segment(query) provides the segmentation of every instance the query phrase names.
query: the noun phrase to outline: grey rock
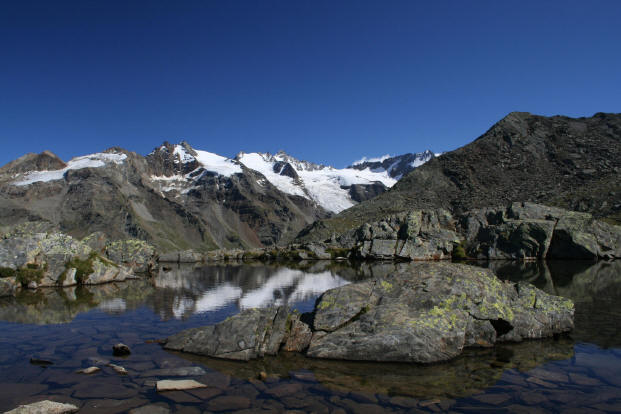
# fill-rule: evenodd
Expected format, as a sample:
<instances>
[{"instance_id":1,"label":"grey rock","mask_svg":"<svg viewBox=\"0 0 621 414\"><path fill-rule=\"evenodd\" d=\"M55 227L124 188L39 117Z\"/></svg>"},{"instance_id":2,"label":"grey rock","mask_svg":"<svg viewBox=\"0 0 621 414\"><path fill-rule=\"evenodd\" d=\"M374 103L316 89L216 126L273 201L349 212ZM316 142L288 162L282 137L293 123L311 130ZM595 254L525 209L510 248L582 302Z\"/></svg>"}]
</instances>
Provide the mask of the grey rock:
<instances>
[{"instance_id":1,"label":"grey rock","mask_svg":"<svg viewBox=\"0 0 621 414\"><path fill-rule=\"evenodd\" d=\"M132 353L131 352L130 348L126 345L122 343L118 343L114 345L113 346L113 355L116 356L122 356L129 355Z\"/></svg>"},{"instance_id":2,"label":"grey rock","mask_svg":"<svg viewBox=\"0 0 621 414\"><path fill-rule=\"evenodd\" d=\"M173 391L190 390L188 389L204 388L208 386L194 380L161 380L156 382L156 388L158 392Z\"/></svg>"},{"instance_id":3,"label":"grey rock","mask_svg":"<svg viewBox=\"0 0 621 414\"><path fill-rule=\"evenodd\" d=\"M492 344L497 340L519 341L523 339L548 336L573 329L573 303L569 300L549 295L529 285L516 285L499 281L491 271L463 265L440 263L436 264L420 263L415 274L397 273L389 277L342 287L325 292L316 305L315 328L329 332L325 336L313 337L307 355L311 357L358 360L432 362L450 359L460 354L465 346L479 344ZM496 340L486 324L475 321L489 321L496 332ZM336 318L341 311L344 317Z\"/></svg>"},{"instance_id":4,"label":"grey rock","mask_svg":"<svg viewBox=\"0 0 621 414\"><path fill-rule=\"evenodd\" d=\"M0 297L7 296L15 296L16 290L17 292L18 285L14 277L5 277L0 279Z\"/></svg>"},{"instance_id":5,"label":"grey rock","mask_svg":"<svg viewBox=\"0 0 621 414\"><path fill-rule=\"evenodd\" d=\"M166 349L182 351L219 358L243 360L253 359L268 354L273 354L278 351L271 337L281 337L282 332L274 332L274 328L284 330L285 326L281 323L275 323L276 320L280 321L282 317L278 317L279 313L283 316L287 311L284 307L276 308L270 308L245 310L238 314L228 318L219 324L186 330L167 339L164 346Z\"/></svg>"},{"instance_id":6,"label":"grey rock","mask_svg":"<svg viewBox=\"0 0 621 414\"><path fill-rule=\"evenodd\" d=\"M12 410L6 412L5 414L63 414L74 413L78 411L78 407L72 404L59 403L48 400L46 400L26 405L22 405Z\"/></svg>"}]
</instances>

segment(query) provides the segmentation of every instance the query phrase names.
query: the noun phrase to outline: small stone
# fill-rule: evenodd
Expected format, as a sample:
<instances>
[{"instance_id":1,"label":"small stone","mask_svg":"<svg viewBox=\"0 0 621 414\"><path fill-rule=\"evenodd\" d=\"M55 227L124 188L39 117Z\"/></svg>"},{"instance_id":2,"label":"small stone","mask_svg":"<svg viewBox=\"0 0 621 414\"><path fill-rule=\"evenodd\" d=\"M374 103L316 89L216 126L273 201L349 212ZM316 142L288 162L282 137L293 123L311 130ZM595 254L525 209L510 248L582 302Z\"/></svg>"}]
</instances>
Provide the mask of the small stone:
<instances>
[{"instance_id":1,"label":"small stone","mask_svg":"<svg viewBox=\"0 0 621 414\"><path fill-rule=\"evenodd\" d=\"M110 363L107 365L110 367L116 372L121 375L127 375L128 373L128 372L124 367Z\"/></svg>"},{"instance_id":2,"label":"small stone","mask_svg":"<svg viewBox=\"0 0 621 414\"><path fill-rule=\"evenodd\" d=\"M170 413L170 409L167 406L165 407L161 405L149 404L151 405L147 405L137 408L133 409L129 411L129 414L166 414Z\"/></svg>"},{"instance_id":3,"label":"small stone","mask_svg":"<svg viewBox=\"0 0 621 414\"><path fill-rule=\"evenodd\" d=\"M161 380L156 382L156 388L158 392L170 391L189 390L187 389L204 388L208 386L198 382L194 380Z\"/></svg>"},{"instance_id":4,"label":"small stone","mask_svg":"<svg viewBox=\"0 0 621 414\"><path fill-rule=\"evenodd\" d=\"M281 398L288 395L292 395L297 393L303 388L302 384L296 383L288 383L290 384L285 383L274 387L267 390L266 393L270 395L274 396L278 398Z\"/></svg>"},{"instance_id":5,"label":"small stone","mask_svg":"<svg viewBox=\"0 0 621 414\"><path fill-rule=\"evenodd\" d=\"M113 346L113 355L116 356L124 356L132 354L130 348L126 345L122 343L119 343Z\"/></svg>"},{"instance_id":6,"label":"small stone","mask_svg":"<svg viewBox=\"0 0 621 414\"><path fill-rule=\"evenodd\" d=\"M78 411L78 407L74 405L55 402L49 400L45 400L34 403L26 405L22 405L12 410L5 413L6 414L58 414L74 413Z\"/></svg>"},{"instance_id":7,"label":"small stone","mask_svg":"<svg viewBox=\"0 0 621 414\"><path fill-rule=\"evenodd\" d=\"M39 365L44 366L51 365L54 363L51 361L43 358L35 357L31 357L30 359L30 363L34 365Z\"/></svg>"},{"instance_id":8,"label":"small stone","mask_svg":"<svg viewBox=\"0 0 621 414\"><path fill-rule=\"evenodd\" d=\"M207 409L213 411L230 411L246 409L251 406L251 402L248 398L241 396L221 396L210 400L207 406Z\"/></svg>"},{"instance_id":9,"label":"small stone","mask_svg":"<svg viewBox=\"0 0 621 414\"><path fill-rule=\"evenodd\" d=\"M36 282L34 281L30 281L27 286L28 289L31 289L36 290L38 286Z\"/></svg>"},{"instance_id":10,"label":"small stone","mask_svg":"<svg viewBox=\"0 0 621 414\"><path fill-rule=\"evenodd\" d=\"M85 374L91 374L100 370L100 368L95 366L93 366L80 370L76 371L76 373Z\"/></svg>"},{"instance_id":11,"label":"small stone","mask_svg":"<svg viewBox=\"0 0 621 414\"><path fill-rule=\"evenodd\" d=\"M265 371L261 371L258 376L258 380L259 379L263 381L265 381L267 378L267 373Z\"/></svg>"}]
</instances>

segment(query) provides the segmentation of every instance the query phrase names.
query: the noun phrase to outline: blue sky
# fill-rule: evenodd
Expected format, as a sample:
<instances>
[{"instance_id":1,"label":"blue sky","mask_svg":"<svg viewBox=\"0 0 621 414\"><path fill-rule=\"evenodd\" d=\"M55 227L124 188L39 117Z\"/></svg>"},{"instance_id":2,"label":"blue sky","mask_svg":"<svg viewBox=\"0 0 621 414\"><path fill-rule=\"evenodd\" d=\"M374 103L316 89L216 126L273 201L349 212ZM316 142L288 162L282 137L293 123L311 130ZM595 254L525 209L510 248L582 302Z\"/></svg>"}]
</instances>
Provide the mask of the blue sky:
<instances>
[{"instance_id":1,"label":"blue sky","mask_svg":"<svg viewBox=\"0 0 621 414\"><path fill-rule=\"evenodd\" d=\"M186 140L195 147L232 157L239 151L286 151L299 158L342 167L361 157L430 150L443 152L467 144L512 110L548 115L590 116L597 112L621 112L621 1L316 1L46 1L17 0L0 2L0 165L25 153L49 149L66 159L118 145L145 155L162 142Z\"/></svg>"}]
</instances>

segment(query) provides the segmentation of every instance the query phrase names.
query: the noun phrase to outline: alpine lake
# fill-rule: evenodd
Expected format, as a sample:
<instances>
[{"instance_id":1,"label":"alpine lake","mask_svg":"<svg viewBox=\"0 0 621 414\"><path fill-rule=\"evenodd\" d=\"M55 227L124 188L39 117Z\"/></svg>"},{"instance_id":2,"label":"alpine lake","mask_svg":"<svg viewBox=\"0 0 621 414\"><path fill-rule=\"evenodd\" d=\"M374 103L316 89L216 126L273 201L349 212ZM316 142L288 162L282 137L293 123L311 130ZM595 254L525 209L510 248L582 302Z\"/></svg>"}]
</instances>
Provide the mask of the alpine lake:
<instances>
[{"instance_id":1,"label":"alpine lake","mask_svg":"<svg viewBox=\"0 0 621 414\"><path fill-rule=\"evenodd\" d=\"M151 278L106 285L21 291L16 298L0 298L0 413L24 404L46 399L78 405L80 413L165 412L200 413L208 412L373 413L393 412L518 413L592 413L621 412L621 262L491 262L470 264L492 268L500 279L529 282L551 294L572 298L576 305L575 328L571 334L549 339L500 344L490 348L467 349L461 356L448 362L429 365L319 360L289 353L250 362L233 362L165 351L157 340L191 327L217 323L245 308L286 305L301 312L312 311L316 299L327 289L408 268L409 263L316 261L289 265L258 263L230 263L203 265L162 264L158 273ZM186 391L156 392L155 383L162 379L194 379L209 387ZM129 357L113 357L112 345L121 342L132 348ZM75 371L98 364L102 370L86 376ZM126 368L127 374L122 376L107 365L108 361Z\"/></svg>"}]
</instances>

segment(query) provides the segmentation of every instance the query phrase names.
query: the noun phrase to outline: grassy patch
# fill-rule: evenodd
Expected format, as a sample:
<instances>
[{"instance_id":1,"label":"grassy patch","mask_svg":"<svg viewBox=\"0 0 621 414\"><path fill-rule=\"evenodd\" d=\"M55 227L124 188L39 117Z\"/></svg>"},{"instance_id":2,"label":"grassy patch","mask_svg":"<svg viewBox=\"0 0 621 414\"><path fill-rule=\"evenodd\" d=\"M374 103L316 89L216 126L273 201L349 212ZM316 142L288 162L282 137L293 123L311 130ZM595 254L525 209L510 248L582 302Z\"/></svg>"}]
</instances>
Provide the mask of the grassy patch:
<instances>
[{"instance_id":1,"label":"grassy patch","mask_svg":"<svg viewBox=\"0 0 621 414\"><path fill-rule=\"evenodd\" d=\"M25 287L30 283L34 281L38 284L40 284L43 277L44 273L47 269L47 263L43 266L37 265L39 264L30 263L25 266L15 271L16 281Z\"/></svg>"},{"instance_id":2,"label":"grassy patch","mask_svg":"<svg viewBox=\"0 0 621 414\"><path fill-rule=\"evenodd\" d=\"M16 274L16 270L11 268L4 267L0 267L0 278L11 277L15 276Z\"/></svg>"},{"instance_id":3,"label":"grassy patch","mask_svg":"<svg viewBox=\"0 0 621 414\"><path fill-rule=\"evenodd\" d=\"M458 244L454 246L452 253L452 259L459 260L468 259L468 256L465 249L465 241L463 241Z\"/></svg>"},{"instance_id":4,"label":"grassy patch","mask_svg":"<svg viewBox=\"0 0 621 414\"><path fill-rule=\"evenodd\" d=\"M72 258L70 261L66 262L65 267L68 270L72 268L76 269L75 279L78 284L82 284L90 274L94 273L93 264L93 260L98 257L97 252L92 252L87 259L82 260L77 257ZM61 275L62 281L59 277L59 283L64 282L64 277L66 277L66 271Z\"/></svg>"}]
</instances>

